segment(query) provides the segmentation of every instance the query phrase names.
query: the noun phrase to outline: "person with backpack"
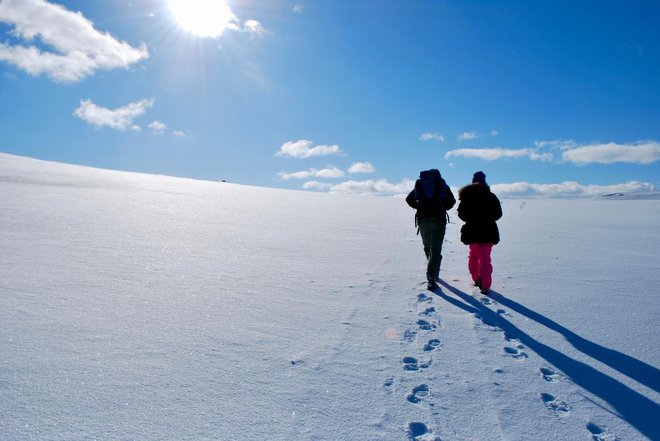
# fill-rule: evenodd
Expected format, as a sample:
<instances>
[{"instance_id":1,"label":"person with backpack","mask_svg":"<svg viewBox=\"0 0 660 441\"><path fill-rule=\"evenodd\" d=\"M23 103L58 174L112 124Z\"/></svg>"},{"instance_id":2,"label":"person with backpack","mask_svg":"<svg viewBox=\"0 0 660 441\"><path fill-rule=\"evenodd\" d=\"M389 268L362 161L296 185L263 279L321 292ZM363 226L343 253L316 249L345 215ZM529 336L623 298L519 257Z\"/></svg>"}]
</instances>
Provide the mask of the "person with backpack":
<instances>
[{"instance_id":1,"label":"person with backpack","mask_svg":"<svg viewBox=\"0 0 660 441\"><path fill-rule=\"evenodd\" d=\"M437 282L442 258L442 246L444 239L448 215L446 211L453 207L456 200L451 190L437 169L433 169L420 172L420 178L415 182L415 187L406 198L408 205L416 210L416 225L421 236L425 254L427 259L427 269L426 274L429 290L434 290L438 288Z\"/></svg>"},{"instance_id":2,"label":"person with backpack","mask_svg":"<svg viewBox=\"0 0 660 441\"><path fill-rule=\"evenodd\" d=\"M472 184L459 189L458 217L465 222L461 229L461 242L469 246L468 268L475 286L479 287L481 294L487 294L491 288L492 280L492 269L491 255L492 247L500 241L499 231L496 221L502 217L502 211L500 202L496 195L490 191L490 188L486 182L486 176L482 170L473 174Z\"/></svg>"}]
</instances>

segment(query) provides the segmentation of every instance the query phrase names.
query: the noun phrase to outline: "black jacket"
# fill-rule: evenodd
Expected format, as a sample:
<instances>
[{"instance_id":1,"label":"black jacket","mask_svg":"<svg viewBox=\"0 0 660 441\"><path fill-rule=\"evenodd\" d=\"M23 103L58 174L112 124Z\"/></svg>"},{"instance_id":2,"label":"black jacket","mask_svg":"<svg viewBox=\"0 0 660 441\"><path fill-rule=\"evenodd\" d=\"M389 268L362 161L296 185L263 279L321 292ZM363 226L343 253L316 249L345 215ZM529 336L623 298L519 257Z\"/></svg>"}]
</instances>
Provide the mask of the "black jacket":
<instances>
[{"instance_id":1,"label":"black jacket","mask_svg":"<svg viewBox=\"0 0 660 441\"><path fill-rule=\"evenodd\" d=\"M443 179L438 180L435 194L439 196L437 201L423 201L415 195L422 194L421 187L421 182L418 178L416 182L415 187L406 198L408 205L417 210L416 216L417 220L430 219L437 219L441 221L446 221L446 211L452 208L455 204L456 200L450 188Z\"/></svg>"},{"instance_id":2,"label":"black jacket","mask_svg":"<svg viewBox=\"0 0 660 441\"><path fill-rule=\"evenodd\" d=\"M500 240L499 231L496 223L502 216L502 211L500 202L496 195L491 192L488 186L479 183L475 183L464 187L459 191L459 199L458 214L459 218L465 222L461 230L461 240L464 244L479 243L488 243L497 244Z\"/></svg>"}]
</instances>

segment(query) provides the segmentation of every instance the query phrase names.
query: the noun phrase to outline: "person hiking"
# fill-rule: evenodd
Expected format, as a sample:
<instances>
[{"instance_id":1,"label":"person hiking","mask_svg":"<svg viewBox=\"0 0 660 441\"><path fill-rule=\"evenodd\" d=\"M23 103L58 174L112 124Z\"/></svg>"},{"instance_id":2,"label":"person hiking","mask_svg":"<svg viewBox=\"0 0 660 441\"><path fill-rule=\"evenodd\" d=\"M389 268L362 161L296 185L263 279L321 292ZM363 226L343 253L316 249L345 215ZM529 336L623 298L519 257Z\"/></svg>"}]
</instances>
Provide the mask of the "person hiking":
<instances>
[{"instance_id":1,"label":"person hiking","mask_svg":"<svg viewBox=\"0 0 660 441\"><path fill-rule=\"evenodd\" d=\"M447 211L455 205L456 199L437 168L420 172L420 176L417 180L413 189L406 198L408 205L416 210L416 225L421 236L425 254L427 259L427 267L426 274L429 290L434 290L438 288L437 282L442 258L442 246L445 234L447 219Z\"/></svg>"},{"instance_id":2,"label":"person hiking","mask_svg":"<svg viewBox=\"0 0 660 441\"><path fill-rule=\"evenodd\" d=\"M481 294L487 294L490 290L492 282L492 269L491 255L492 247L500 241L499 231L496 221L502 217L502 211L500 202L496 195L490 191L490 188L486 182L486 176L482 170L473 174L472 184L459 189L458 217L465 222L461 229L461 242L469 246L468 268L475 286L479 287Z\"/></svg>"}]
</instances>

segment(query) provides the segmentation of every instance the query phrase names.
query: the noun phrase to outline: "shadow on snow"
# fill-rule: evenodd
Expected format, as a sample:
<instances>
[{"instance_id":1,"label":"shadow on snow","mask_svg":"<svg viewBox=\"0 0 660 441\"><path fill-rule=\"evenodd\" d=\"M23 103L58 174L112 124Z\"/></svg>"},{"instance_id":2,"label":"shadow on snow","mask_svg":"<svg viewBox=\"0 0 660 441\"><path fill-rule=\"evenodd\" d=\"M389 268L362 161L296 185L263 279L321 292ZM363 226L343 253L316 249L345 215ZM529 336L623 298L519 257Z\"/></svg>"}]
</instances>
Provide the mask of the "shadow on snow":
<instances>
[{"instance_id":1,"label":"shadow on snow","mask_svg":"<svg viewBox=\"0 0 660 441\"><path fill-rule=\"evenodd\" d=\"M507 337L516 339L568 376L577 385L603 400L615 409L618 415L650 439L660 439L660 405L615 379L582 362L576 360L536 340L470 295L442 281L441 285L457 296L460 300L447 295L438 289L434 293L449 303L470 313L476 314L485 324L501 328ZM660 379L658 369L624 354L598 345L583 338L553 321L491 290L489 297L501 304L563 335L578 350L634 379L657 392Z\"/></svg>"}]
</instances>

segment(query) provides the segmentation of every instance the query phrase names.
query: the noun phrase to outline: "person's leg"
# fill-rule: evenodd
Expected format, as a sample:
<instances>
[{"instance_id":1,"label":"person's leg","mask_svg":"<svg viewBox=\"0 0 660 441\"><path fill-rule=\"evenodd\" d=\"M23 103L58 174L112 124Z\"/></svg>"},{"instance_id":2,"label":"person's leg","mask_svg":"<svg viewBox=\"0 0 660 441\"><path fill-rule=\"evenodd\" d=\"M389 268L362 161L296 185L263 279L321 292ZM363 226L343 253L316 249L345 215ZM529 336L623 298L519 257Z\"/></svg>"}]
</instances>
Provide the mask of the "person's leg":
<instances>
[{"instance_id":1,"label":"person's leg","mask_svg":"<svg viewBox=\"0 0 660 441\"><path fill-rule=\"evenodd\" d=\"M479 263L479 244L469 244L468 268L473 281L476 284L480 284Z\"/></svg>"},{"instance_id":2,"label":"person's leg","mask_svg":"<svg viewBox=\"0 0 660 441\"><path fill-rule=\"evenodd\" d=\"M420 233L424 247L425 254L427 258L427 270L426 275L429 282L434 282L438 278L442 257L442 247L445 231L445 224L441 223L436 220L423 220L419 222L419 227Z\"/></svg>"},{"instance_id":3,"label":"person's leg","mask_svg":"<svg viewBox=\"0 0 660 441\"><path fill-rule=\"evenodd\" d=\"M428 265L428 276L434 281L438 279L442 260L442 248L446 227L445 223L436 221L433 229L434 233L432 237L432 242Z\"/></svg>"},{"instance_id":4,"label":"person's leg","mask_svg":"<svg viewBox=\"0 0 660 441\"><path fill-rule=\"evenodd\" d=\"M491 260L491 253L493 244L479 244L479 272L481 279L481 290L487 290L491 288L492 282L492 272L493 270Z\"/></svg>"},{"instance_id":5,"label":"person's leg","mask_svg":"<svg viewBox=\"0 0 660 441\"><path fill-rule=\"evenodd\" d=\"M429 282L431 281L428 270L428 263L430 260L432 250L433 234L433 226L431 222L424 220L420 220L418 226L424 249L424 252L427 259L427 271L426 275Z\"/></svg>"}]
</instances>

